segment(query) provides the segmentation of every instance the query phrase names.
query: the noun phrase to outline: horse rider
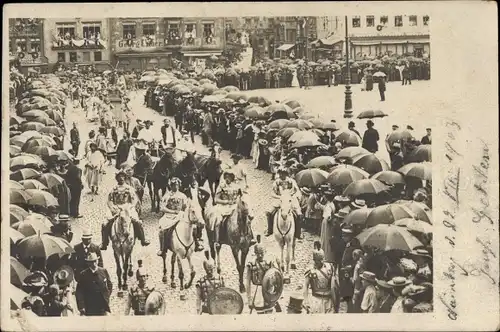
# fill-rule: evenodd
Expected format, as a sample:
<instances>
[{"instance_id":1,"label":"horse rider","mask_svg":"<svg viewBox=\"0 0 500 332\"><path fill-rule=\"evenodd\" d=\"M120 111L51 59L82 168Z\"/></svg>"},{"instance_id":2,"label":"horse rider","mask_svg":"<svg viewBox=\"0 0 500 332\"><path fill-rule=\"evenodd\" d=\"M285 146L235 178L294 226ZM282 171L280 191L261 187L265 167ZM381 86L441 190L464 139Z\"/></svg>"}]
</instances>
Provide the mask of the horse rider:
<instances>
[{"instance_id":1,"label":"horse rider","mask_svg":"<svg viewBox=\"0 0 500 332\"><path fill-rule=\"evenodd\" d=\"M162 198L160 204L160 210L165 213L160 220L159 225L160 229L159 236L160 249L157 253L158 256L163 256L167 248L164 248L165 239L168 230L175 225L180 220L181 220L189 205L189 200L186 195L179 190L181 183L180 179L175 177L170 180L170 190ZM197 237L194 238L195 244L195 251L202 251L203 249L199 242Z\"/></svg>"},{"instance_id":2,"label":"horse rider","mask_svg":"<svg viewBox=\"0 0 500 332\"><path fill-rule=\"evenodd\" d=\"M136 272L137 283L130 288L128 294L128 300L126 306L125 315L130 315L131 308L133 310L134 316L141 316L146 314L145 309L146 300L151 293L155 290L154 286L149 285L147 281L149 276L146 271L144 267L143 268L140 260L140 266Z\"/></svg>"},{"instance_id":3,"label":"horse rider","mask_svg":"<svg viewBox=\"0 0 500 332\"><path fill-rule=\"evenodd\" d=\"M304 302L309 308L311 313L332 313L333 309L333 296L334 292L331 288L335 285L332 281L334 274L332 265L324 263L325 254L321 248L319 243L317 240L316 248L313 252L314 267L305 272L304 291ZM311 288L312 293L312 297L309 297L309 288Z\"/></svg>"},{"instance_id":4,"label":"horse rider","mask_svg":"<svg viewBox=\"0 0 500 332\"><path fill-rule=\"evenodd\" d=\"M136 209L138 212L141 211L141 198L143 197L144 193L144 187L140 181L136 178L133 175L133 171L132 167L125 167L123 170L125 174L125 184L129 185L130 186L134 189L138 199L136 203Z\"/></svg>"},{"instance_id":5,"label":"horse rider","mask_svg":"<svg viewBox=\"0 0 500 332\"><path fill-rule=\"evenodd\" d=\"M153 122L149 120L145 120L144 123L144 127L143 129L139 131L137 138L138 140L142 140L143 141L150 146L153 143L154 139L154 135L151 126Z\"/></svg>"},{"instance_id":6,"label":"horse rider","mask_svg":"<svg viewBox=\"0 0 500 332\"><path fill-rule=\"evenodd\" d=\"M106 250L109 243L109 238L111 235L111 231L113 223L121 210L125 209L129 211L134 229L135 236L140 240L143 246L147 246L151 243L145 239L145 235L142 223L139 218L136 209L136 205L138 199L134 189L125 183L126 173L121 169L116 175L117 184L111 191L108 196L108 207L112 216L103 222L101 231L102 239L101 250Z\"/></svg>"},{"instance_id":7,"label":"horse rider","mask_svg":"<svg viewBox=\"0 0 500 332\"><path fill-rule=\"evenodd\" d=\"M205 251L206 260L203 263L203 267L205 271L206 275L199 280L196 284L197 299L196 301L197 313L201 315L203 313L209 313L208 308L208 299L214 290L221 287L225 287L224 280L220 275L215 277L214 271L215 265L214 261L210 259L208 251Z\"/></svg>"},{"instance_id":8,"label":"horse rider","mask_svg":"<svg viewBox=\"0 0 500 332\"><path fill-rule=\"evenodd\" d=\"M270 268L275 268L279 269L279 263L265 259L265 248L260 242L260 235L257 236L257 243L254 247L255 261L251 261L247 263L247 290L246 288L247 296L247 302L250 310L256 309L257 314L272 314L275 308L278 313L281 309L278 303L272 304L267 303L263 297L262 292L258 292L257 288L263 286L262 282L265 274ZM252 288L256 287L255 290Z\"/></svg>"},{"instance_id":9,"label":"horse rider","mask_svg":"<svg viewBox=\"0 0 500 332\"><path fill-rule=\"evenodd\" d=\"M231 214L234 210L236 206L236 201L241 192L241 188L235 183L235 174L232 169L228 169L223 174L224 182L219 186L216 194L215 195L216 210L221 218L216 218L213 226L214 234L214 243L216 247L220 246L219 239L220 227ZM254 238L250 223L250 221L254 218L249 208L248 222L249 221L248 227L252 235L251 245L254 245L256 242ZM220 220L220 222L216 221Z\"/></svg>"},{"instance_id":10,"label":"horse rider","mask_svg":"<svg viewBox=\"0 0 500 332\"><path fill-rule=\"evenodd\" d=\"M210 193L205 189L200 187L195 177L193 176L189 184L184 192L186 195L193 203L201 208L201 215L204 216L205 207L207 202L210 197ZM198 248L200 252L204 249L202 242L204 242L203 238L205 227L198 225L195 230L195 234L194 235L197 240L199 244ZM208 239L208 235L207 237L204 239Z\"/></svg>"},{"instance_id":11,"label":"horse rider","mask_svg":"<svg viewBox=\"0 0 500 332\"><path fill-rule=\"evenodd\" d=\"M134 145L134 149L136 154L136 161L133 167L134 172L134 177L138 179L144 187L147 176L152 173L154 163L151 157L147 151L149 147L144 141L140 141Z\"/></svg>"},{"instance_id":12,"label":"horse rider","mask_svg":"<svg viewBox=\"0 0 500 332\"><path fill-rule=\"evenodd\" d=\"M266 212L268 227L266 236L269 236L273 234L274 216L279 209L280 199L283 193L288 192L292 198L292 206L296 216L295 223L295 236L301 240L302 236L300 232L301 228L302 212L300 206L300 190L295 180L289 176L289 172L286 168L282 167L277 170L279 177L274 181L272 189L273 189L273 194L272 196L275 200L271 207L270 211Z\"/></svg>"},{"instance_id":13,"label":"horse rider","mask_svg":"<svg viewBox=\"0 0 500 332\"><path fill-rule=\"evenodd\" d=\"M243 158L240 154L232 154L231 157L233 164L228 167L234 172L235 176L235 184L239 185L243 192L247 192L249 187L247 179L247 173L243 165L238 162ZM221 180L223 180L222 177ZM222 182L224 181L219 181Z\"/></svg>"}]
</instances>

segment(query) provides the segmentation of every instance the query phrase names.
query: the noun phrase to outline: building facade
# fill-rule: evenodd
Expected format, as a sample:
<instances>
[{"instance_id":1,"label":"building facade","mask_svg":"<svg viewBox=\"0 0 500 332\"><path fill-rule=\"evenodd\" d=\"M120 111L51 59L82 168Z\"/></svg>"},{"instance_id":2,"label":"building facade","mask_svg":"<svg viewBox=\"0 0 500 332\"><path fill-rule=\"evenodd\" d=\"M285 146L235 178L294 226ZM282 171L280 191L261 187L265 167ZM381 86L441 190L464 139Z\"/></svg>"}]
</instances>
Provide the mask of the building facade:
<instances>
[{"instance_id":1,"label":"building facade","mask_svg":"<svg viewBox=\"0 0 500 332\"><path fill-rule=\"evenodd\" d=\"M26 74L30 68L34 70L46 70L49 61L45 55L44 42L44 27L45 23L43 19L31 18L18 18L14 19L9 19L9 60L18 63L22 72Z\"/></svg>"},{"instance_id":2,"label":"building facade","mask_svg":"<svg viewBox=\"0 0 500 332\"><path fill-rule=\"evenodd\" d=\"M155 67L165 68L173 66L174 60L183 61L190 64L196 62L199 58L204 59L213 55L220 55L225 47L224 18L174 17L167 18L116 18L110 19L111 33L111 49L114 56L113 63L119 67L129 70L140 70L151 69Z\"/></svg>"},{"instance_id":3,"label":"building facade","mask_svg":"<svg viewBox=\"0 0 500 332\"><path fill-rule=\"evenodd\" d=\"M88 66L92 65L98 69L109 69L111 58L109 20L100 18L52 18L44 20L44 51L49 63L53 64L57 63L67 65Z\"/></svg>"},{"instance_id":4,"label":"building facade","mask_svg":"<svg viewBox=\"0 0 500 332\"><path fill-rule=\"evenodd\" d=\"M430 19L428 15L421 16L417 15L368 15L364 16L352 16L348 17L347 22L348 33L350 40L350 53L355 61L368 56L395 55L413 55L417 57L429 56L430 52L430 30L429 32ZM339 23L333 33L334 36L341 36L345 37L345 17L340 17L335 21Z\"/></svg>"},{"instance_id":5,"label":"building facade","mask_svg":"<svg viewBox=\"0 0 500 332\"><path fill-rule=\"evenodd\" d=\"M285 17L276 17L274 28L276 44L276 52L275 56L281 58L304 59L302 58L312 59L312 46L311 42L318 38L317 27L317 17L307 17L287 16Z\"/></svg>"}]
</instances>

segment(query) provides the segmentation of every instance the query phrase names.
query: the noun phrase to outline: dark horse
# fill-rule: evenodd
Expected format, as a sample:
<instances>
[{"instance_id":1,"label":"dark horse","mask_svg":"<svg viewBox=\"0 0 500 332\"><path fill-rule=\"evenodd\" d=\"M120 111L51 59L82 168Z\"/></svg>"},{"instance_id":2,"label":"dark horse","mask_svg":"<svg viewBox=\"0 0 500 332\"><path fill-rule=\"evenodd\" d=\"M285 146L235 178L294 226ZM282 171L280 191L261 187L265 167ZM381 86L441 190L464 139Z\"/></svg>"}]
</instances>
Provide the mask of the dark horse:
<instances>
[{"instance_id":1,"label":"dark horse","mask_svg":"<svg viewBox=\"0 0 500 332\"><path fill-rule=\"evenodd\" d=\"M213 204L215 204L214 197L220 182L220 180L222 173L221 160L217 158L214 154L210 156L199 155L195 156L196 164L198 168L198 175L197 179L200 187L202 187L208 179L210 192L212 199Z\"/></svg>"},{"instance_id":2,"label":"dark horse","mask_svg":"<svg viewBox=\"0 0 500 332\"><path fill-rule=\"evenodd\" d=\"M151 208L153 212L159 212L160 207L159 207L161 198L169 187L169 180L173 177L178 177L181 181L181 190L189 185L191 180L197 173L197 168L193 154L188 153L186 157L182 160L180 162L176 161L171 151L166 151L154 167L151 175L147 177L146 182L147 182L151 199Z\"/></svg>"}]
</instances>

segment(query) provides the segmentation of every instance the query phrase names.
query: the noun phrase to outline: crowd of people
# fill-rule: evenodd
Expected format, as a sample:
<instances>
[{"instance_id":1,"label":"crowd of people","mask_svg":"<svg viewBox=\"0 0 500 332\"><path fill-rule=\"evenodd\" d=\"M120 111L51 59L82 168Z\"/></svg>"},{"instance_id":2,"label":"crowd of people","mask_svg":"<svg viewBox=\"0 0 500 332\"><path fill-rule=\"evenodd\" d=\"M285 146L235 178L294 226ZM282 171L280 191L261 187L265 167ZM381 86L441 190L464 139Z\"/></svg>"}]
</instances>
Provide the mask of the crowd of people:
<instances>
[{"instance_id":1,"label":"crowd of people","mask_svg":"<svg viewBox=\"0 0 500 332\"><path fill-rule=\"evenodd\" d=\"M342 302L347 302L347 312L426 312L432 310L432 184L430 164L431 128L421 140L416 139L411 126L401 131L396 124L384 139L390 158L390 164L377 155L381 136L375 128L374 119L386 114L359 114L360 118L367 118L367 129L362 136L351 121L343 132L334 120L311 116L297 100L272 101L260 96L248 97L235 86L226 86L206 77L194 77L191 73L160 69L141 75L155 78L142 80L150 85L144 96L146 105L167 116L173 116L174 125L167 118L159 134L153 133L149 119L139 119L130 105L128 91L136 88L136 83L115 72L89 77L69 73L44 75L26 80L18 73L11 76L21 88L15 88L15 115L11 116L11 238L11 265L23 272L14 285L25 295L18 303L19 308L28 308L40 315L82 314L87 315L105 315L110 313L109 298L112 288L107 270L103 268L100 250L106 250L112 224L124 210L129 211L135 235L145 247L149 245L140 222L141 205L145 182L153 168L152 163L171 152L178 161L196 153L194 147L195 135L201 135L203 144L209 146L216 161L221 149L231 150L233 165L222 170L219 189L211 193L188 181L188 173L172 175L160 204L162 213L174 215L162 225L159 256L164 254L165 232L197 196L204 207L211 195L216 208L208 204L204 216L214 213L223 217L232 210L241 192L246 193L250 185L242 159L251 158L257 168L272 174L274 201L267 212L268 236L273 233L274 216L279 209L284 195L290 195L295 219L294 237L302 238L302 228L319 234L320 240L314 243L313 266L305 275L303 298L297 297L294 313L301 313L303 308L312 313L338 312ZM92 244L92 232L84 230L81 244L71 247L72 232L68 220L81 217L78 208L84 182L93 195L101 194L100 179L114 158L117 184L108 195L109 217L103 221L101 246ZM74 123L69 133L71 150L67 152L63 150L66 101L87 115L86 120L98 122L98 134L91 130L82 150L78 126ZM275 265L263 258L265 250L258 237L253 236L251 221L256 217L249 213L249 226L257 262L248 265L264 269L258 273L249 268L250 285L258 285L265 271ZM208 257L204 265L207 275L198 284L199 313L207 312L206 303L211 282L222 278L213 274L214 264ZM129 293L130 305L137 314L146 314L138 306L155 290L140 282ZM207 245L201 228L196 236L196 251L203 251ZM254 307L259 314L279 311L277 307ZM40 251L47 242L56 243L57 252ZM212 223L217 246L220 223ZM148 279L143 267L137 274L138 281ZM113 104L109 99L117 97L120 102ZM84 158L84 165L78 166L80 157Z\"/></svg>"}]
</instances>

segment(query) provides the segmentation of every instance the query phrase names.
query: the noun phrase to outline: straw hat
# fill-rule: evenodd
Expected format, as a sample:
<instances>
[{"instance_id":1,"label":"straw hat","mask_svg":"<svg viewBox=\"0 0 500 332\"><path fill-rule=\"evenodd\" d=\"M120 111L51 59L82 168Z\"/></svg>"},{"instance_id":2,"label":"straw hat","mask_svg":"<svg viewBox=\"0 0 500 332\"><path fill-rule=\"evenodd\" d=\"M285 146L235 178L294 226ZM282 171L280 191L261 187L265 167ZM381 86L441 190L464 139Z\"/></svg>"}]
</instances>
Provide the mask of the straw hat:
<instances>
[{"instance_id":1,"label":"straw hat","mask_svg":"<svg viewBox=\"0 0 500 332\"><path fill-rule=\"evenodd\" d=\"M54 274L54 282L60 287L64 287L70 284L74 279L74 274L73 270L70 266L66 265L62 265Z\"/></svg>"},{"instance_id":2,"label":"straw hat","mask_svg":"<svg viewBox=\"0 0 500 332\"><path fill-rule=\"evenodd\" d=\"M93 262L98 260L98 257L96 253L94 252L90 252L92 253L89 253L85 259L85 261L89 262Z\"/></svg>"},{"instance_id":3,"label":"straw hat","mask_svg":"<svg viewBox=\"0 0 500 332\"><path fill-rule=\"evenodd\" d=\"M376 283L376 275L374 273L367 271L365 271L360 275L361 279L362 279L372 283Z\"/></svg>"},{"instance_id":4,"label":"straw hat","mask_svg":"<svg viewBox=\"0 0 500 332\"><path fill-rule=\"evenodd\" d=\"M411 281L404 277L394 277L387 283L393 287L404 287L410 284L411 282Z\"/></svg>"}]
</instances>

